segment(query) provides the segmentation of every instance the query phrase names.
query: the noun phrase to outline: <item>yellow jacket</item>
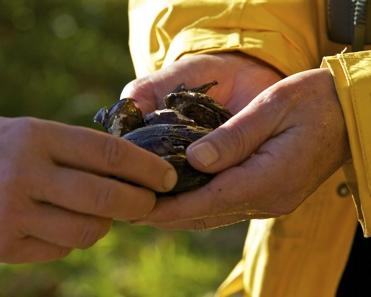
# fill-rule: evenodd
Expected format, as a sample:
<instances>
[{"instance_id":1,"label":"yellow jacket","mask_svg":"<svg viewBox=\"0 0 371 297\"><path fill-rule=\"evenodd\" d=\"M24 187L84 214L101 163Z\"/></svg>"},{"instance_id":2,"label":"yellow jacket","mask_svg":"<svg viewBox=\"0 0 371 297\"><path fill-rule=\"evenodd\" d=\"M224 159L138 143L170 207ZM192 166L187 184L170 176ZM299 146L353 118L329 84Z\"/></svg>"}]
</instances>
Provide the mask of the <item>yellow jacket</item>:
<instances>
[{"instance_id":1,"label":"yellow jacket","mask_svg":"<svg viewBox=\"0 0 371 297\"><path fill-rule=\"evenodd\" d=\"M161 68L188 54L240 51L265 61L287 75L319 66L328 67L332 72L347 125L352 154L352 162L344 166L344 173L341 169L331 177L292 214L275 219L251 220L242 259L217 292L217 296L230 296L237 292L249 297L334 297L350 249L358 217L366 236L371 236L371 51L352 53L341 53L345 45L332 43L327 39L325 0L132 0L129 5L130 35L130 47L137 75L142 76ZM346 194L345 182L350 186L353 195Z\"/></svg>"}]
</instances>

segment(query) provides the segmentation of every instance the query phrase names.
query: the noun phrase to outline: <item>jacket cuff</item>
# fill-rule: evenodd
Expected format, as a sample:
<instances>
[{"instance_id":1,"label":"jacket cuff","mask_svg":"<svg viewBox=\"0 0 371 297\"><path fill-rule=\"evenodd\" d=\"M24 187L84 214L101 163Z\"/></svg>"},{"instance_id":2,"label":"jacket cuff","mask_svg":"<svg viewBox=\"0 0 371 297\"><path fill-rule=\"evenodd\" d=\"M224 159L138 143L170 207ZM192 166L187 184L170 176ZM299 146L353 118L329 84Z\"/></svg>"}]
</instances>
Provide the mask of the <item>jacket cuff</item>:
<instances>
[{"instance_id":1,"label":"jacket cuff","mask_svg":"<svg viewBox=\"0 0 371 297\"><path fill-rule=\"evenodd\" d=\"M365 52L346 53L342 53L335 56L327 57L323 59L321 67L328 67L333 75L339 99L343 112L347 128L352 156L352 162L351 166L345 165L344 169L352 192L358 215L358 218L363 228L364 235L370 237L371 235L371 120L371 51L363 51Z\"/></svg>"},{"instance_id":2,"label":"jacket cuff","mask_svg":"<svg viewBox=\"0 0 371 297\"><path fill-rule=\"evenodd\" d=\"M190 28L179 32L172 41L170 45L162 66L168 66L176 60L187 55L196 54L214 53L238 51L249 55L259 59L271 65L286 75L288 75L308 69L313 63L308 56L278 32L272 31L250 31L232 29L218 30L199 28Z\"/></svg>"}]
</instances>

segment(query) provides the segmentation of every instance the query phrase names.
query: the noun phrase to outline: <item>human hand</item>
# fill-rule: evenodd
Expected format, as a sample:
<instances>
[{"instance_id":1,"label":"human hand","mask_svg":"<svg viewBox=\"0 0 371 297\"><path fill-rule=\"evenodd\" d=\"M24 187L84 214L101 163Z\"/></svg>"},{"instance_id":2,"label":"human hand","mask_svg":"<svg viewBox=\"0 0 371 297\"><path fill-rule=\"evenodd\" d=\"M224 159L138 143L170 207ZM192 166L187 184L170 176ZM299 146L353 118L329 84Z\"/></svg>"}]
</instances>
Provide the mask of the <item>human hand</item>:
<instances>
[{"instance_id":1,"label":"human hand","mask_svg":"<svg viewBox=\"0 0 371 297\"><path fill-rule=\"evenodd\" d=\"M74 248L88 248L109 231L112 219L125 220L139 219L151 211L155 203L155 195L153 191L167 191L176 184L176 174L171 165L157 156L121 139L90 129L30 118L0 118L0 262L14 263L48 261L64 257ZM122 181L111 178L112 176L119 177Z\"/></svg>"},{"instance_id":2,"label":"human hand","mask_svg":"<svg viewBox=\"0 0 371 297\"><path fill-rule=\"evenodd\" d=\"M222 53L224 54L204 55L197 55L182 59L165 68L150 75L133 81L126 85L121 94L121 98L131 97L136 99L136 103L141 110L145 113L151 112L157 108L164 108L163 97L175 89L179 84L184 83L187 88L195 87L208 82L216 80L219 84L211 88L207 93L215 100L229 109L232 113L236 113L248 104L255 96L268 87L282 78L282 75L269 66L251 57L237 53Z\"/></svg>"},{"instance_id":3,"label":"human hand","mask_svg":"<svg viewBox=\"0 0 371 297\"><path fill-rule=\"evenodd\" d=\"M224 105L230 110L235 113L239 111L263 90L282 78L282 75L269 66L253 58L237 53L226 53L228 54L205 55L199 55L190 57L176 62L170 66L146 77L135 80L126 86L122 93L121 98L128 97L133 97L141 109L146 112L150 112L157 108L163 107L162 98L181 83L185 83L186 87L193 87L209 81L215 80L220 83L208 92L215 100ZM163 200L158 203L161 205Z\"/></svg>"},{"instance_id":4,"label":"human hand","mask_svg":"<svg viewBox=\"0 0 371 297\"><path fill-rule=\"evenodd\" d=\"M217 173L214 179L207 185L194 191L167 198L158 202L152 212L139 223L174 229L203 229L225 225L252 218L274 217L290 213L326 179L350 157L345 125L331 74L325 69L315 69L291 76L275 84L257 96L240 112L220 127L188 147L187 158L194 167L204 172Z\"/></svg>"}]
</instances>

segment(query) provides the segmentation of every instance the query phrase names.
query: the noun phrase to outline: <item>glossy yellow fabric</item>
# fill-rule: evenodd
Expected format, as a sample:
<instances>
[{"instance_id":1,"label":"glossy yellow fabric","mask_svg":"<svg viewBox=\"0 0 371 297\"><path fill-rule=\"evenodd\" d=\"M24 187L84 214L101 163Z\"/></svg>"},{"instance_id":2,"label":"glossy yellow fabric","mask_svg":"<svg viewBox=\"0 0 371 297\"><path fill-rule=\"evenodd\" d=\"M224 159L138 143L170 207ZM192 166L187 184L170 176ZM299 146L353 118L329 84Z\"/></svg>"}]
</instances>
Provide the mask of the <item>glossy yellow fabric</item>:
<instances>
[{"instance_id":1,"label":"glossy yellow fabric","mask_svg":"<svg viewBox=\"0 0 371 297\"><path fill-rule=\"evenodd\" d=\"M244 1L238 0L220 1L214 0L190 1L162 1L134 0L129 3L131 29L129 42L137 76L141 76L167 65L186 54L208 52L231 51L239 50L267 61L285 73L289 74L303 70L320 63L315 34L305 36L295 29L309 31L316 26L316 19L310 8L313 0L301 1ZM303 2L300 18L296 17L299 3Z\"/></svg>"},{"instance_id":2,"label":"glossy yellow fabric","mask_svg":"<svg viewBox=\"0 0 371 297\"><path fill-rule=\"evenodd\" d=\"M252 220L250 226L242 259L217 292L216 296L231 296L237 292L238 296L259 297L331 297L335 294L350 248L356 224L356 212L367 236L371 236L371 57L370 51L340 54L346 45L332 43L326 37L325 0L151 0L131 0L129 6L130 32L130 47L137 76L143 76L168 65L180 58L195 54L234 51L239 51L263 60L287 75L319 66L328 67L333 74L348 130L352 153L352 163L345 165L346 177L340 169L331 177L292 214L276 219ZM347 180L353 191L353 203L350 197L338 197L337 188Z\"/></svg>"},{"instance_id":3,"label":"glossy yellow fabric","mask_svg":"<svg viewBox=\"0 0 371 297\"><path fill-rule=\"evenodd\" d=\"M218 291L216 296L231 296L233 292L244 291L244 296L253 297L314 297L331 297L335 296L336 289L347 259L356 225L356 217L350 196L344 199L337 196L336 189L340 181L344 180L343 172L339 171L328 180L292 214L275 219L261 220L252 220L248 233L242 259L236 269L222 285Z\"/></svg>"},{"instance_id":4,"label":"glossy yellow fabric","mask_svg":"<svg viewBox=\"0 0 371 297\"><path fill-rule=\"evenodd\" d=\"M365 51L356 53L340 54L330 57L325 57L322 65L331 69L333 76L334 76L339 98L344 114L348 131L352 154L353 162L353 168L346 168L346 173L348 173L348 180L350 185L353 190L359 219L366 235L371 237L371 51Z\"/></svg>"}]
</instances>

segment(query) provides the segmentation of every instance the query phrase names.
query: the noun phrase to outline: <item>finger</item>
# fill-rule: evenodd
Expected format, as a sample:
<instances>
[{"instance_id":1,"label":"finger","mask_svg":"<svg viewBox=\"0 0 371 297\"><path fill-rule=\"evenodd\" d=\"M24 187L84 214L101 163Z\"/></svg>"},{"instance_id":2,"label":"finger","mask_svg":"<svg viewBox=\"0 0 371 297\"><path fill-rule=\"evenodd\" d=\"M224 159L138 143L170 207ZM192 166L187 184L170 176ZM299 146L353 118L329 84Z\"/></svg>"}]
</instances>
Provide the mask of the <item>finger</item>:
<instances>
[{"instance_id":1,"label":"finger","mask_svg":"<svg viewBox=\"0 0 371 297\"><path fill-rule=\"evenodd\" d=\"M12 251L9 251L7 258L2 261L11 264L29 263L44 262L52 261L66 257L71 251L72 249L56 245L31 237L27 237L18 240L13 247Z\"/></svg>"},{"instance_id":2,"label":"finger","mask_svg":"<svg viewBox=\"0 0 371 297\"><path fill-rule=\"evenodd\" d=\"M120 96L120 99L130 97L137 99L137 106L145 113L150 112L157 108L160 108L164 106L163 97L174 90L179 84L184 84L188 87L193 87L209 81L218 80L220 75L219 73L210 71L210 67L203 67L204 71L200 76L190 75L188 74L191 69L197 69L218 58L206 55L200 55L191 59L179 60L169 67L156 72L148 76L134 80L125 86ZM217 85L214 89L218 89Z\"/></svg>"},{"instance_id":3,"label":"finger","mask_svg":"<svg viewBox=\"0 0 371 297\"><path fill-rule=\"evenodd\" d=\"M172 165L154 154L142 149L128 141L100 132L80 127L75 127L51 122L49 132L44 140L45 144L49 149L52 159L61 165L95 172L104 175L116 176L124 179L152 189L159 192L168 191L176 184L176 173Z\"/></svg>"},{"instance_id":4,"label":"finger","mask_svg":"<svg viewBox=\"0 0 371 297\"><path fill-rule=\"evenodd\" d=\"M274 85L261 93L248 105L244 109L218 128L199 140L191 144L187 149L187 158L193 167L202 171L212 173L218 172L227 168L238 164L244 160L260 146L265 140L282 132L285 127L280 127L281 122L289 112L295 106L299 96L295 95L295 92L288 87L284 88ZM286 84L282 80L281 85Z\"/></svg>"},{"instance_id":5,"label":"finger","mask_svg":"<svg viewBox=\"0 0 371 297\"><path fill-rule=\"evenodd\" d=\"M225 215L210 217L203 218L192 220L186 220L174 221L170 223L157 223L151 224L152 226L163 229L172 230L207 230L221 227L226 226L244 221L249 220L249 216L245 214L233 214L229 215ZM145 223L140 221L133 224L141 225Z\"/></svg>"},{"instance_id":6,"label":"finger","mask_svg":"<svg viewBox=\"0 0 371 297\"><path fill-rule=\"evenodd\" d=\"M26 236L31 236L49 243L52 244L69 248L78 248L83 249L91 246L105 235L109 231L111 224L111 220L85 215L80 214L69 211L46 204L38 204L24 216L23 221L25 222L21 227L20 232Z\"/></svg>"},{"instance_id":7,"label":"finger","mask_svg":"<svg viewBox=\"0 0 371 297\"><path fill-rule=\"evenodd\" d=\"M253 176L247 176L245 168L241 167L234 167L219 174L210 182L205 186L196 190L171 197L162 198L158 200L153 210L144 218L140 222L144 224L157 226L165 224L177 224L185 221L198 220L203 220L210 217L225 215L234 215L243 212L244 216L250 218L263 218L275 216L274 214L266 212L256 207L250 199L250 195L254 195L253 191L258 187L250 188L251 193L247 193L248 183L243 183L247 178ZM260 198L265 193L259 193Z\"/></svg>"},{"instance_id":8,"label":"finger","mask_svg":"<svg viewBox=\"0 0 371 297\"><path fill-rule=\"evenodd\" d=\"M185 220L195 220L223 214L230 214L242 212L250 218L258 218L275 217L289 213L295 209L304 198L315 190L308 185L312 185L311 178L319 178L317 174L316 163L312 164L309 157L298 167L296 162L291 162L293 153L287 147L304 150L299 146L295 131L287 131L264 144L258 151L247 160L238 166L233 167L218 174L205 186L194 191L159 200L150 214L143 220L145 224L157 225L161 223L170 223ZM298 170L306 173L302 175L298 174Z\"/></svg>"},{"instance_id":9,"label":"finger","mask_svg":"<svg viewBox=\"0 0 371 297\"><path fill-rule=\"evenodd\" d=\"M132 185L112 179L76 170L57 166L33 176L33 184L38 185L32 189L31 196L36 200L49 203L60 207L82 213L113 219L125 220L141 218L151 211L155 204L156 198L154 192L144 188Z\"/></svg>"},{"instance_id":10,"label":"finger","mask_svg":"<svg viewBox=\"0 0 371 297\"><path fill-rule=\"evenodd\" d=\"M163 107L164 103L161 99L166 94L165 91L159 92L163 95L159 95L155 92L155 88L159 88L152 80L150 76L141 78L136 79L127 84L122 91L120 96L120 100L126 98L133 98L135 101L135 105L145 114L153 111L158 108Z\"/></svg>"}]
</instances>

